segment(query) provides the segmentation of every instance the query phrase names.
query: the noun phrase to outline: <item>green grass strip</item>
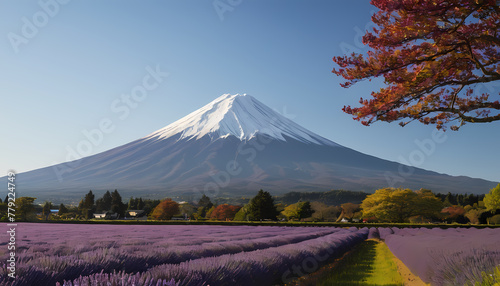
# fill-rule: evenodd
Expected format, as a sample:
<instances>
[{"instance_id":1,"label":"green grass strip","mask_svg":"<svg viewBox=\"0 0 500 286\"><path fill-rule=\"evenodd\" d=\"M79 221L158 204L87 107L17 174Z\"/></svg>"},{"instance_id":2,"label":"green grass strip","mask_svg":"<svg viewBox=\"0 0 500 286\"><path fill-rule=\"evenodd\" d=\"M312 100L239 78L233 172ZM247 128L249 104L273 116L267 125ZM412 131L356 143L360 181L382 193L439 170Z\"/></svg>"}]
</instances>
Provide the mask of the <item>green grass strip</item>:
<instances>
[{"instance_id":1,"label":"green grass strip","mask_svg":"<svg viewBox=\"0 0 500 286\"><path fill-rule=\"evenodd\" d=\"M340 260L329 267L328 266L317 274L300 281L296 284L305 286L312 285L324 286L339 285L346 286L355 285L381 285L388 286L403 285L403 279L399 272L396 264L393 259L393 255L385 244L381 242L373 240L367 240L354 248L350 253L346 255Z\"/></svg>"}]
</instances>

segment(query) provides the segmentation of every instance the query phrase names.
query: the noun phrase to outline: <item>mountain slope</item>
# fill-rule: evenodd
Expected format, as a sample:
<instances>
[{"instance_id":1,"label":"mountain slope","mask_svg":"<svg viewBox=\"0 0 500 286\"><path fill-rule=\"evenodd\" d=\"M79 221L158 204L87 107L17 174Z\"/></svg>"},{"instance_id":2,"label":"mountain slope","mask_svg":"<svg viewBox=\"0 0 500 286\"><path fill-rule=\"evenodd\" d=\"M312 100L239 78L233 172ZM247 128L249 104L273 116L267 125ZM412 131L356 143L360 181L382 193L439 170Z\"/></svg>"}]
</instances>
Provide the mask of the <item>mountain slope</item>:
<instances>
[{"instance_id":1,"label":"mountain slope","mask_svg":"<svg viewBox=\"0 0 500 286\"><path fill-rule=\"evenodd\" d=\"M371 192L378 188L390 186L416 189L427 188L437 192L485 193L497 184L485 180L450 176L415 168L411 176L399 176L400 164L369 156L342 146L309 131L274 111L249 95L223 95L205 106L181 119L145 137L122 146L79 160L19 174L17 179L18 187L26 195L58 201L63 197L69 199L79 198L90 189L97 192L118 189L123 196L164 197L170 195L180 195L198 197L203 193L213 196L226 195L250 195L262 188L278 194L293 191L326 191L333 188L337 189L358 190Z\"/></svg>"}]
</instances>

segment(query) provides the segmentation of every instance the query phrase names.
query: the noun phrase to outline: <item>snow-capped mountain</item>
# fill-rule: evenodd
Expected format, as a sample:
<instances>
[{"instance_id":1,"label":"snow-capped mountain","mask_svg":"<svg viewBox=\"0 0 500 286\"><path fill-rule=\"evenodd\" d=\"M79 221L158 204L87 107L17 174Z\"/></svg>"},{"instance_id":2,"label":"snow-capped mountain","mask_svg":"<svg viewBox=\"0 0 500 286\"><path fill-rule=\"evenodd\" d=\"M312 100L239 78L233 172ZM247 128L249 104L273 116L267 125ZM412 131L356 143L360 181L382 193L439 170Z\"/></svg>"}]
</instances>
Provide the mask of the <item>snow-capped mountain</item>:
<instances>
[{"instance_id":1,"label":"snow-capped mountain","mask_svg":"<svg viewBox=\"0 0 500 286\"><path fill-rule=\"evenodd\" d=\"M101 153L74 161L18 174L16 182L22 196L33 196L40 200L67 201L78 199L90 189L96 192L118 189L123 196L162 197L177 195L197 197L204 193L211 196L231 196L252 195L261 188L276 194L292 191L326 191L331 189L360 190L370 192L383 187L427 188L436 192L471 193L486 193L498 183L461 176L455 177L415 168L410 176L400 174L402 165L364 154L338 144L311 132L276 112L251 96L225 94L183 118L143 138ZM5 176L0 181L7 181Z\"/></svg>"},{"instance_id":2,"label":"snow-capped mountain","mask_svg":"<svg viewBox=\"0 0 500 286\"><path fill-rule=\"evenodd\" d=\"M304 143L308 143L333 146L338 146L337 144L311 132L295 123L287 118L274 111L251 96L245 94L241 95L224 94L210 103L179 120L161 129L146 137L145 139L164 139L181 134L178 140L187 139L199 139L205 136L209 136L212 140L220 138L225 138L229 136L234 136L242 141L246 141L254 138L257 134L269 136L270 138L282 141L286 141L285 136Z\"/></svg>"}]
</instances>

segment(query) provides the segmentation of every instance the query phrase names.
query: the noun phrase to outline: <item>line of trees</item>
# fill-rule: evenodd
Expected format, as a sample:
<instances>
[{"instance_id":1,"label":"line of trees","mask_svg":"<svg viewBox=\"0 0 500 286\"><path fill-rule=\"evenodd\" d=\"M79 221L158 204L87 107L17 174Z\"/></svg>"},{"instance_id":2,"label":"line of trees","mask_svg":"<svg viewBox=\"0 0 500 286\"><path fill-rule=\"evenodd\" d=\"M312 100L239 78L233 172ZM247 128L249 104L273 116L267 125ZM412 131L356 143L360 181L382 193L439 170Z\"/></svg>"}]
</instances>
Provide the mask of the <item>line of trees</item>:
<instances>
[{"instance_id":1,"label":"line of trees","mask_svg":"<svg viewBox=\"0 0 500 286\"><path fill-rule=\"evenodd\" d=\"M50 202L46 202L41 206L33 204L36 198L30 197L16 198L16 220L21 221L59 219L92 219L96 213L106 213L118 215L122 218L126 216L127 210L142 211L151 219L158 220L180 219L253 221L272 220L307 221L333 221L398 222L437 222L460 223L500 223L500 184L485 195L434 194L429 190L422 189L417 191L406 189L386 188L377 190L374 194L366 195L361 204L348 202L335 206L316 201L304 201L299 197L297 202L288 204L281 202L277 204L269 192L261 190L246 204L242 205L221 204L216 205L204 194L197 203L193 204L186 202L179 203L167 197L164 201L130 197L128 204L122 202L122 198L117 190L104 193L102 197L96 199L94 194L91 190L83 197L77 206L58 205L58 215L53 217L52 211L57 208ZM6 222L7 204L0 199L0 218Z\"/></svg>"},{"instance_id":2,"label":"line of trees","mask_svg":"<svg viewBox=\"0 0 500 286\"><path fill-rule=\"evenodd\" d=\"M168 198L161 202L153 211L150 217L157 220L167 220L171 219L177 214L188 216L192 219L229 220L248 221L277 220L279 216L285 216L291 219L299 219L309 217L314 213L309 202L301 202L287 206L286 210L279 204L275 204L274 200L270 193L262 190L260 190L255 197L252 198L249 203L243 206L239 206L226 204L215 205L211 202L210 198L205 195L201 197L196 206L190 207L191 213L183 213L183 208L185 211L187 203L179 204Z\"/></svg>"},{"instance_id":3,"label":"line of trees","mask_svg":"<svg viewBox=\"0 0 500 286\"><path fill-rule=\"evenodd\" d=\"M191 212L184 212L188 203L181 203L178 208L171 199L165 199L170 203L166 205L161 204L156 207L162 209L153 211L152 219L170 219L175 217L175 212L178 211L177 216L182 215L199 220L215 220L256 221L297 220L320 221L336 221L341 213L345 213L347 217L352 217L353 211L351 210L359 209L359 205L348 203L342 205L342 207L333 206L329 206L321 202L300 201L292 204L286 205L282 203L276 203L274 199L269 192L260 190L248 203L242 206L225 204L215 205L205 194L201 197L197 204L190 208ZM166 216L156 215L156 214L170 213ZM347 207L352 205L356 207L352 209Z\"/></svg>"},{"instance_id":4,"label":"line of trees","mask_svg":"<svg viewBox=\"0 0 500 286\"><path fill-rule=\"evenodd\" d=\"M85 196L79 203L78 207L78 211L88 219L93 218L93 213L110 212L115 213L123 217L127 209L127 205L123 203L122 198L118 191L116 190L111 193L108 191L99 199L95 200L95 196L91 190Z\"/></svg>"},{"instance_id":5,"label":"line of trees","mask_svg":"<svg viewBox=\"0 0 500 286\"><path fill-rule=\"evenodd\" d=\"M449 223L473 223L471 224L486 223L496 224L500 223L500 183L495 188L491 189L489 193L485 195L483 200L479 199L484 196L441 194L435 195L429 190L422 189L418 191L414 191L407 189L389 188L379 189L373 195L368 195L361 205L361 211L364 218L371 221L390 222L395 222L399 223L408 222L437 222L443 221Z\"/></svg>"},{"instance_id":6,"label":"line of trees","mask_svg":"<svg viewBox=\"0 0 500 286\"><path fill-rule=\"evenodd\" d=\"M137 198L139 199L130 198L129 204L124 204L121 196L117 190L112 192L108 191L100 198L95 199L95 194L90 190L80 201L78 206L67 206L64 204L55 205L51 202L46 201L41 206L34 204L36 198L32 197L20 197L16 199L16 221L28 221L58 219L74 219L78 220L85 219L92 219L96 213L102 213L117 214L121 217L125 216L127 210L142 210L148 214L160 203L160 200L156 200ZM0 199L0 221L7 221L7 204ZM52 212L57 209L57 216ZM7 202L8 198L4 201Z\"/></svg>"},{"instance_id":7,"label":"line of trees","mask_svg":"<svg viewBox=\"0 0 500 286\"><path fill-rule=\"evenodd\" d=\"M94 214L99 213L117 214L118 216L122 218L126 216L126 211L131 210L141 210L148 214L160 203L160 200L155 200L130 197L128 204L123 203L122 198L117 189L112 192L106 191L102 197L95 200L95 196L91 190L90 190L80 202L77 209L77 213L81 215L86 219L92 219ZM61 211L60 207L59 211Z\"/></svg>"}]
</instances>

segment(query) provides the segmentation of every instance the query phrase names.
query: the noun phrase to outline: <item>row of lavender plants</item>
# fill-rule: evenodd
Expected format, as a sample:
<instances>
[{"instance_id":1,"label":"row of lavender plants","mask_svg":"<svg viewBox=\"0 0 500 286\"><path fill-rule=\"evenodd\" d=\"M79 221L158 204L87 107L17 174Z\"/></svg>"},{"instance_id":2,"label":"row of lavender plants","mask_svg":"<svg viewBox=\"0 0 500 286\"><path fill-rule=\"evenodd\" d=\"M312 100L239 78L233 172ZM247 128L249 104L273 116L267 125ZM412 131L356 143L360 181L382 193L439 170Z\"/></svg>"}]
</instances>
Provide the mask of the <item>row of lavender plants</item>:
<instances>
[{"instance_id":1,"label":"row of lavender plants","mask_svg":"<svg viewBox=\"0 0 500 286\"><path fill-rule=\"evenodd\" d=\"M135 274L144 272L158 265L174 265L190 260L194 261L202 258L241 253L247 251L263 250L307 241L341 232L339 228L309 228L232 226L142 226L86 225L19 224L18 231L17 268L18 278L14 284L7 276L5 264L1 265L0 274L0 285L29 285L35 282L39 285L54 285L57 281L72 280L80 276L87 276L94 274L111 279L118 279L116 275L128 275L129 279L135 279ZM148 275L142 275L139 283L125 284L129 285L150 285L152 279L142 278ZM0 235L0 246L8 241L3 231ZM1 257L7 257L7 247L0 247ZM174 283L168 278L160 283ZM155 283L159 283L159 278L155 278ZM121 274L114 274L117 270ZM119 281L125 281L123 277Z\"/></svg>"},{"instance_id":2,"label":"row of lavender plants","mask_svg":"<svg viewBox=\"0 0 500 286\"><path fill-rule=\"evenodd\" d=\"M434 228L430 229L424 228L413 229L407 228L402 229L394 228L379 228L378 235L384 240L394 255L400 259L412 272L420 277L423 281L432 285L472 285L484 283L484 277L494 272L496 268L500 266L500 229L452 228L446 229Z\"/></svg>"},{"instance_id":3,"label":"row of lavender plants","mask_svg":"<svg viewBox=\"0 0 500 286\"><path fill-rule=\"evenodd\" d=\"M365 228L361 229L352 228L348 230L341 230L325 236L296 243L247 252L202 258L188 261L177 264L165 264L154 267L145 272L133 274L129 274L122 272L111 274L100 273L78 278L73 281L65 281L62 286L107 285L185 285L194 286L217 285L238 285L245 286L260 285L265 286L285 283L303 275L315 272L323 265L335 258L339 257L356 245L367 238L369 229Z\"/></svg>"}]
</instances>

